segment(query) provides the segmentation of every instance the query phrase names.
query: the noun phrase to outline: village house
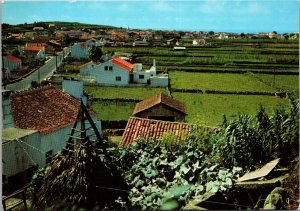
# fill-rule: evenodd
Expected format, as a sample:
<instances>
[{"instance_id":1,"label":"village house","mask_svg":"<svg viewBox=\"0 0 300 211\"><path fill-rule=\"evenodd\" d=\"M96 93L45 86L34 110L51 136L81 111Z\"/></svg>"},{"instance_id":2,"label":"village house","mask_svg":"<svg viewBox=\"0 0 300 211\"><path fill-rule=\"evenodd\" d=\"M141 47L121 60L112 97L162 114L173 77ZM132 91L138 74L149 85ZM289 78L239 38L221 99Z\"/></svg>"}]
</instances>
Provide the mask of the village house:
<instances>
[{"instance_id":1,"label":"village house","mask_svg":"<svg viewBox=\"0 0 300 211\"><path fill-rule=\"evenodd\" d=\"M11 71L16 70L20 70L22 67L22 63L21 59L18 58L10 55L6 55L8 56L3 56L3 64L4 68L8 69L7 70L7 73L5 74L9 74L6 76L10 77L10 75Z\"/></svg>"},{"instance_id":2,"label":"village house","mask_svg":"<svg viewBox=\"0 0 300 211\"><path fill-rule=\"evenodd\" d=\"M90 47L84 43L76 43L72 46L71 47L71 54L69 54L73 57L78 58L87 58L89 57L89 53Z\"/></svg>"},{"instance_id":3,"label":"village house","mask_svg":"<svg viewBox=\"0 0 300 211\"><path fill-rule=\"evenodd\" d=\"M268 37L271 39L276 39L277 37L277 33L273 31L274 32L269 32Z\"/></svg>"},{"instance_id":4,"label":"village house","mask_svg":"<svg viewBox=\"0 0 300 211\"><path fill-rule=\"evenodd\" d=\"M132 45L135 46L144 46L149 45L149 44L146 38L144 37L142 40L140 39L135 40Z\"/></svg>"},{"instance_id":5,"label":"village house","mask_svg":"<svg viewBox=\"0 0 300 211\"><path fill-rule=\"evenodd\" d=\"M9 94L5 92L3 97L4 101L3 105L3 130L2 139L6 141L2 143L2 147L6 149L3 155L3 174L7 179L8 182L12 182L21 176L24 180L24 171L26 175L34 168L39 168L43 167L50 162L53 155L65 147L72 127L76 119L80 105L80 101L71 95L60 90L51 85ZM83 88L76 83L63 86L66 89L71 88L74 96L80 97ZM89 111L94 122L101 134L101 125L98 121L94 112ZM27 182L30 181L31 177L27 177Z\"/></svg>"},{"instance_id":6,"label":"village house","mask_svg":"<svg viewBox=\"0 0 300 211\"><path fill-rule=\"evenodd\" d=\"M136 104L133 114L136 117L152 119L170 121L184 121L187 114L186 108L185 104L177 100L175 100L168 96L162 93L160 93L152 97L146 99Z\"/></svg>"},{"instance_id":7,"label":"village house","mask_svg":"<svg viewBox=\"0 0 300 211\"><path fill-rule=\"evenodd\" d=\"M72 46L71 47L71 56L72 56L76 58L88 58L90 53L90 50L92 46L104 46L105 42L104 40L102 40L90 39L86 41L81 43L76 43Z\"/></svg>"},{"instance_id":8,"label":"village house","mask_svg":"<svg viewBox=\"0 0 300 211\"><path fill-rule=\"evenodd\" d=\"M67 31L57 31L57 36L61 37L67 35L72 38L76 38L78 39L83 36L87 34L87 33L80 30L71 30Z\"/></svg>"},{"instance_id":9,"label":"village house","mask_svg":"<svg viewBox=\"0 0 300 211\"><path fill-rule=\"evenodd\" d=\"M23 49L24 53L26 57L30 57L38 59L39 58L45 58L45 45L41 43L26 43L25 47Z\"/></svg>"},{"instance_id":10,"label":"village house","mask_svg":"<svg viewBox=\"0 0 300 211\"><path fill-rule=\"evenodd\" d=\"M153 140L160 141L167 136L171 136L173 141L180 141L186 139L189 134L197 127L191 124L180 122L173 122L142 118L134 117L130 117L128 121L121 140L120 146L127 147L134 142L142 139L147 140Z\"/></svg>"},{"instance_id":11,"label":"village house","mask_svg":"<svg viewBox=\"0 0 300 211\"><path fill-rule=\"evenodd\" d=\"M169 79L167 74L163 74L157 75L156 72L156 64L154 59L153 66L148 70L143 70L142 65L138 63L136 64L132 64L125 60L120 57L118 57L105 62L100 64L96 64L92 62L88 63L80 67L80 74L83 76L94 77L97 83L104 85L127 85L135 83L138 84L150 84L151 86L164 87L168 86Z\"/></svg>"},{"instance_id":12,"label":"village house","mask_svg":"<svg viewBox=\"0 0 300 211\"><path fill-rule=\"evenodd\" d=\"M194 39L192 43L194 45L205 45L208 43L204 40L206 39Z\"/></svg>"},{"instance_id":13,"label":"village house","mask_svg":"<svg viewBox=\"0 0 300 211\"><path fill-rule=\"evenodd\" d=\"M173 46L177 45L178 47L179 43L178 39L172 38L168 40L167 41L167 45L172 46Z\"/></svg>"}]
</instances>

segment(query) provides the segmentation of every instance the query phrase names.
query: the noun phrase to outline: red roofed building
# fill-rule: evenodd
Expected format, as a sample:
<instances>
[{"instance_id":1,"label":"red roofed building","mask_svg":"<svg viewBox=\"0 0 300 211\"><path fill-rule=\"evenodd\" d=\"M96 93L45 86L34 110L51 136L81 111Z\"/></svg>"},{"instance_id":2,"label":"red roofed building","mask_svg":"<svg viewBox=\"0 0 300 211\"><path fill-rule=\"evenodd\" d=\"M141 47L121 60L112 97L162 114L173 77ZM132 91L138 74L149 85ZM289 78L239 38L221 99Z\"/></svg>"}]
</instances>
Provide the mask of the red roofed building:
<instances>
[{"instance_id":1,"label":"red roofed building","mask_svg":"<svg viewBox=\"0 0 300 211\"><path fill-rule=\"evenodd\" d=\"M93 65L87 69L83 67L80 71L82 75L84 75L95 78L97 82L97 83L105 85L128 85L131 80L133 80L133 73L132 75L133 67L134 65L120 58L115 58L98 65Z\"/></svg>"},{"instance_id":2,"label":"red roofed building","mask_svg":"<svg viewBox=\"0 0 300 211\"><path fill-rule=\"evenodd\" d=\"M186 106L185 104L161 93L158 94L152 97L146 99L136 104L136 106L133 113L134 116L144 118L161 120L174 121L184 121L186 114L187 116Z\"/></svg>"},{"instance_id":3,"label":"red roofed building","mask_svg":"<svg viewBox=\"0 0 300 211\"><path fill-rule=\"evenodd\" d=\"M41 43L27 43L23 50L24 50L24 54L28 57L41 58L45 58L45 45Z\"/></svg>"},{"instance_id":4,"label":"red roofed building","mask_svg":"<svg viewBox=\"0 0 300 211\"><path fill-rule=\"evenodd\" d=\"M59 151L65 147L68 139L68 136L75 121L80 107L80 102L68 94L50 85L34 89L11 94L10 97L12 114L16 129L17 128L32 130L37 130L41 136L41 143L40 150L43 152L48 153L39 164L41 166L45 165L46 157ZM92 117L101 132L99 123L96 118L94 113L92 113Z\"/></svg>"},{"instance_id":5,"label":"red roofed building","mask_svg":"<svg viewBox=\"0 0 300 211\"><path fill-rule=\"evenodd\" d=\"M18 58L10 55L6 55L8 56L3 56L3 67L4 67L2 71L4 78L10 78L11 74L11 71L16 70L20 70L22 67L22 63L21 59Z\"/></svg>"},{"instance_id":6,"label":"red roofed building","mask_svg":"<svg viewBox=\"0 0 300 211\"><path fill-rule=\"evenodd\" d=\"M135 141L142 139L149 140L155 140L159 141L163 139L167 135L172 135L173 141L180 141L186 139L189 134L196 126L191 124L178 122L161 121L159 120L147 119L134 117L130 117L128 121L121 141L120 146L126 147Z\"/></svg>"}]
</instances>

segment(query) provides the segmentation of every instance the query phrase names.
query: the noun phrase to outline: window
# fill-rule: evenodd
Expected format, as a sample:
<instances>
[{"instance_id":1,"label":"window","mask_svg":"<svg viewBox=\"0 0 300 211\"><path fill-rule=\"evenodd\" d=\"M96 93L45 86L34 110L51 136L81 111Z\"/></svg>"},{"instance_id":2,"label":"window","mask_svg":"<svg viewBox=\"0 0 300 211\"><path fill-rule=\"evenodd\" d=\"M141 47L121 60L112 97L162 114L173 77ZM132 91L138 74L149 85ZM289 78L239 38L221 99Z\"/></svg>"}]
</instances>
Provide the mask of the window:
<instances>
[{"instance_id":1,"label":"window","mask_svg":"<svg viewBox=\"0 0 300 211\"><path fill-rule=\"evenodd\" d=\"M144 79L144 75L139 75L139 79Z\"/></svg>"},{"instance_id":2,"label":"window","mask_svg":"<svg viewBox=\"0 0 300 211\"><path fill-rule=\"evenodd\" d=\"M121 76L116 76L116 81L121 81Z\"/></svg>"},{"instance_id":3,"label":"window","mask_svg":"<svg viewBox=\"0 0 300 211\"><path fill-rule=\"evenodd\" d=\"M112 71L113 70L113 66L105 66L105 71Z\"/></svg>"},{"instance_id":4,"label":"window","mask_svg":"<svg viewBox=\"0 0 300 211\"><path fill-rule=\"evenodd\" d=\"M46 159L46 164L47 164L51 163L53 155L53 150L49 150L51 151L47 151L45 155Z\"/></svg>"}]
</instances>

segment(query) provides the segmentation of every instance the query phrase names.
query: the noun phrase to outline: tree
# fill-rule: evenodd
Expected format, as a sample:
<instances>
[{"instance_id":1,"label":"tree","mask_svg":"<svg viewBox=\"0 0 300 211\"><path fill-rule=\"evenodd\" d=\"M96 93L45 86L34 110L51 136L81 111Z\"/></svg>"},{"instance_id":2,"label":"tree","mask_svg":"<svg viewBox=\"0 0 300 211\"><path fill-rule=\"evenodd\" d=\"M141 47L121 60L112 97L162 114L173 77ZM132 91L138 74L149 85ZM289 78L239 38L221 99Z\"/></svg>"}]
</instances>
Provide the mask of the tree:
<instances>
[{"instance_id":1,"label":"tree","mask_svg":"<svg viewBox=\"0 0 300 211\"><path fill-rule=\"evenodd\" d=\"M72 41L72 39L67 33L63 38L63 42L64 42L66 46L69 46Z\"/></svg>"},{"instance_id":2,"label":"tree","mask_svg":"<svg viewBox=\"0 0 300 211\"><path fill-rule=\"evenodd\" d=\"M95 62L100 61L101 61L101 58L103 54L101 47L97 46L92 46L92 48L90 50L90 54L89 56L91 60Z\"/></svg>"},{"instance_id":3,"label":"tree","mask_svg":"<svg viewBox=\"0 0 300 211\"><path fill-rule=\"evenodd\" d=\"M243 38L246 36L244 35L246 34L242 33L239 35Z\"/></svg>"},{"instance_id":4,"label":"tree","mask_svg":"<svg viewBox=\"0 0 300 211\"><path fill-rule=\"evenodd\" d=\"M15 49L12 53L12 56L19 58L20 57L20 53L19 50Z\"/></svg>"},{"instance_id":5,"label":"tree","mask_svg":"<svg viewBox=\"0 0 300 211\"><path fill-rule=\"evenodd\" d=\"M214 35L214 31L209 31L208 34L210 35Z\"/></svg>"}]
</instances>

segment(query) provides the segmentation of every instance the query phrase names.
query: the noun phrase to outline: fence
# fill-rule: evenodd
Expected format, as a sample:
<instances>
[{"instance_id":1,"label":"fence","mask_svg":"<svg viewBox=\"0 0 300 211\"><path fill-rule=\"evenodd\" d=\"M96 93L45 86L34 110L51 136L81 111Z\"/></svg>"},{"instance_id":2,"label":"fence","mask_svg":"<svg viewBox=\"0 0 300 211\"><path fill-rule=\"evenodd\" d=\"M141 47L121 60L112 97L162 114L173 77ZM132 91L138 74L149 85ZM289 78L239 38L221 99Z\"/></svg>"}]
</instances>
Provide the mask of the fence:
<instances>
[{"instance_id":1,"label":"fence","mask_svg":"<svg viewBox=\"0 0 300 211\"><path fill-rule=\"evenodd\" d=\"M5 86L4 89L14 91L22 90L27 89L31 87L31 82L34 81L38 82L38 83L44 80L52 75L56 68L56 66L59 66L64 58L68 57L67 56L70 52L70 48L66 48L56 56L49 60L47 63L31 74L19 81Z\"/></svg>"}]
</instances>

